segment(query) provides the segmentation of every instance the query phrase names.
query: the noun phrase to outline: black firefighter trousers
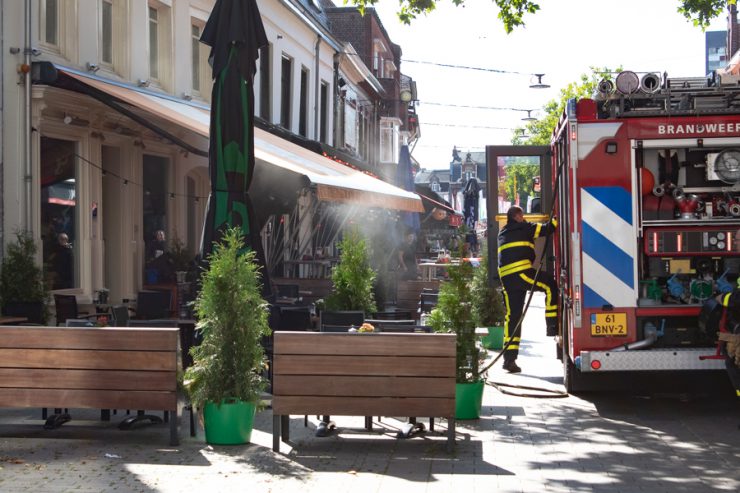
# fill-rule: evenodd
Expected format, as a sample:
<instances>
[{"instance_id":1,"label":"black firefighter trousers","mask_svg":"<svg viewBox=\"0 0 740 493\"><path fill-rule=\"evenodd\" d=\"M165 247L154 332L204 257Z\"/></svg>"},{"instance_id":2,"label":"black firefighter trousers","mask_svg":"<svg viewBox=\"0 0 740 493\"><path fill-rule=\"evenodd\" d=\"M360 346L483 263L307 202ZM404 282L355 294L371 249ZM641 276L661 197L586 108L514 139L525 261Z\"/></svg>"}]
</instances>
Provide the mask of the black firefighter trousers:
<instances>
[{"instance_id":1,"label":"black firefighter trousers","mask_svg":"<svg viewBox=\"0 0 740 493\"><path fill-rule=\"evenodd\" d=\"M521 325L518 331L514 332L521 318L527 292L532 289L546 293L545 317L548 337L557 335L558 326L557 322L558 290L555 280L548 274L540 272L536 284L534 279L536 272L533 268L523 271L514 273L500 277L504 290L504 298L506 309L504 332L504 363L515 360L518 356L521 332Z\"/></svg>"}]
</instances>

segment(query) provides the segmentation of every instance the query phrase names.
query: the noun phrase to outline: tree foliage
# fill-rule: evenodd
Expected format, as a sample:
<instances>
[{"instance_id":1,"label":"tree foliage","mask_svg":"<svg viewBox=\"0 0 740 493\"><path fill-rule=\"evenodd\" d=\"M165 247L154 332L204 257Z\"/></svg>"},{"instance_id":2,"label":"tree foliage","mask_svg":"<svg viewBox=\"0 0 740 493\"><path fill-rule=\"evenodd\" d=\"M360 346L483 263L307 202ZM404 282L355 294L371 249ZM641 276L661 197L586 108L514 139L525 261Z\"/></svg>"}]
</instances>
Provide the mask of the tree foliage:
<instances>
[{"instance_id":1,"label":"tree foliage","mask_svg":"<svg viewBox=\"0 0 740 493\"><path fill-rule=\"evenodd\" d=\"M208 269L202 274L202 287L195 302L195 309L198 321L197 328L203 335L202 343L192 348L193 363L186 372L185 380L193 405L202 409L205 402L221 403L225 399L236 399L247 402L257 402L261 393L266 387L266 380L259 374L265 366L265 358L261 342L262 337L270 334L268 323L268 303L262 298L259 268L254 251L245 251L243 238L238 227L227 231L210 256Z\"/></svg>"},{"instance_id":2,"label":"tree foliage","mask_svg":"<svg viewBox=\"0 0 740 493\"><path fill-rule=\"evenodd\" d=\"M332 272L333 292L326 298L326 310L360 310L367 314L377 311L376 306L373 287L376 274L370 265L369 254L365 240L356 229L351 229L345 233L339 247L340 251L339 262Z\"/></svg>"},{"instance_id":3,"label":"tree foliage","mask_svg":"<svg viewBox=\"0 0 740 493\"><path fill-rule=\"evenodd\" d=\"M552 133L564 111L568 100L572 98L580 99L593 96L599 82L603 79L612 80L615 73L621 72L621 67L614 70L604 67L591 67L591 74L581 74L579 81L572 82L560 90L559 97L548 102L543 108L544 116L528 123L524 127L530 137L525 141L522 137L522 128L515 129L512 138L512 144L517 145L525 144L532 145L549 145Z\"/></svg>"},{"instance_id":4,"label":"tree foliage","mask_svg":"<svg viewBox=\"0 0 740 493\"><path fill-rule=\"evenodd\" d=\"M474 322L477 327L484 327L503 326L506 312L502 294L497 282L492 285L488 283L490 265L487 246L485 243L481 246L482 256L480 266L474 271L471 289L472 299L472 313Z\"/></svg>"},{"instance_id":5,"label":"tree foliage","mask_svg":"<svg viewBox=\"0 0 740 493\"><path fill-rule=\"evenodd\" d=\"M436 332L456 334L456 383L472 383L480 380L479 365L481 352L477 345L475 333L475 322L473 316L473 297L471 289L471 284L473 277L473 266L468 262L461 262L457 264L452 264L447 268L448 280L442 283L439 290L438 303L430 314L428 323ZM458 257L463 258L462 246Z\"/></svg>"},{"instance_id":6,"label":"tree foliage","mask_svg":"<svg viewBox=\"0 0 740 493\"><path fill-rule=\"evenodd\" d=\"M728 4L736 4L736 0L678 0L677 11L699 28L705 29L711 20L721 14ZM528 0L492 0L499 9L498 17L507 33L511 33L516 28L525 25L524 18L526 14L535 14L540 8L538 3ZM436 9L437 0L399 0L400 6L397 15L402 22L408 24L419 15L427 15ZM358 7L360 11L364 13L365 8L376 4L379 0L345 0L345 3L352 3ZM465 3L465 0L451 0L454 5L459 6Z\"/></svg>"},{"instance_id":7,"label":"tree foliage","mask_svg":"<svg viewBox=\"0 0 740 493\"><path fill-rule=\"evenodd\" d=\"M46 320L48 316L47 310L48 288L42 269L36 263L37 246L30 234L20 231L16 233L16 240L8 245L7 252L2 261L2 268L0 276L0 296L3 305L19 302L40 302L43 306L42 320Z\"/></svg>"},{"instance_id":8,"label":"tree foliage","mask_svg":"<svg viewBox=\"0 0 740 493\"><path fill-rule=\"evenodd\" d=\"M533 178L540 175L540 164L518 163L506 165L506 176L504 182L504 197L508 198L511 203L514 204L520 203L516 200L517 197L530 196L534 194L533 185Z\"/></svg>"}]
</instances>

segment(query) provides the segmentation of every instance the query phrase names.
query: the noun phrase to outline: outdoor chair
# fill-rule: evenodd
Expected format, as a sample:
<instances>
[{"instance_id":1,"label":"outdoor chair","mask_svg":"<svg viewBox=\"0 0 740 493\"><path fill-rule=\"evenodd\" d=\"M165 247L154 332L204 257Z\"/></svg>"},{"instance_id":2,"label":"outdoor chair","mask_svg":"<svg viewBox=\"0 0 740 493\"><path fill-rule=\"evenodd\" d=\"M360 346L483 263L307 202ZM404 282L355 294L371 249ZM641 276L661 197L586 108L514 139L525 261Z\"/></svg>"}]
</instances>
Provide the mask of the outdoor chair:
<instances>
[{"instance_id":1,"label":"outdoor chair","mask_svg":"<svg viewBox=\"0 0 740 493\"><path fill-rule=\"evenodd\" d=\"M44 323L43 317L44 309L44 304L39 301L37 302L7 302L2 309L2 314L6 316L21 317L25 317L28 321L19 325L43 325Z\"/></svg>"},{"instance_id":2,"label":"outdoor chair","mask_svg":"<svg viewBox=\"0 0 740 493\"><path fill-rule=\"evenodd\" d=\"M170 311L172 296L170 291L139 291L137 295L136 306L133 310L135 314L135 318L141 320L165 319L170 315Z\"/></svg>"},{"instance_id":3,"label":"outdoor chair","mask_svg":"<svg viewBox=\"0 0 740 493\"><path fill-rule=\"evenodd\" d=\"M381 312L377 312L372 314L371 319L380 320L408 320L414 318L410 311L385 311Z\"/></svg>"},{"instance_id":4,"label":"outdoor chair","mask_svg":"<svg viewBox=\"0 0 740 493\"><path fill-rule=\"evenodd\" d=\"M277 284L275 285L278 297L295 298L299 298L299 285L295 284Z\"/></svg>"},{"instance_id":5,"label":"outdoor chair","mask_svg":"<svg viewBox=\"0 0 740 493\"><path fill-rule=\"evenodd\" d=\"M127 327L129 320L129 307L125 305L115 305L111 307L112 325L116 327Z\"/></svg>"},{"instance_id":6,"label":"outdoor chair","mask_svg":"<svg viewBox=\"0 0 740 493\"><path fill-rule=\"evenodd\" d=\"M97 315L89 315L85 312L79 312L76 297L75 295L63 295L55 294L54 297L56 321L57 325L64 325L68 319L79 319L93 317L97 318Z\"/></svg>"},{"instance_id":7,"label":"outdoor chair","mask_svg":"<svg viewBox=\"0 0 740 493\"><path fill-rule=\"evenodd\" d=\"M88 319L68 319L64 322L66 327L96 327L95 323Z\"/></svg>"},{"instance_id":8,"label":"outdoor chair","mask_svg":"<svg viewBox=\"0 0 740 493\"><path fill-rule=\"evenodd\" d=\"M279 320L277 330L286 331L306 331L311 329L311 314L308 307L303 307L299 308L281 308L279 314Z\"/></svg>"},{"instance_id":9,"label":"outdoor chair","mask_svg":"<svg viewBox=\"0 0 740 493\"><path fill-rule=\"evenodd\" d=\"M350 325L329 325L325 324L320 327L320 332L348 332L349 330L352 326Z\"/></svg>"},{"instance_id":10,"label":"outdoor chair","mask_svg":"<svg viewBox=\"0 0 740 493\"><path fill-rule=\"evenodd\" d=\"M363 324L365 319L363 311L322 311L320 315L320 327L322 328L326 325L334 325L353 326L358 327Z\"/></svg>"}]
</instances>

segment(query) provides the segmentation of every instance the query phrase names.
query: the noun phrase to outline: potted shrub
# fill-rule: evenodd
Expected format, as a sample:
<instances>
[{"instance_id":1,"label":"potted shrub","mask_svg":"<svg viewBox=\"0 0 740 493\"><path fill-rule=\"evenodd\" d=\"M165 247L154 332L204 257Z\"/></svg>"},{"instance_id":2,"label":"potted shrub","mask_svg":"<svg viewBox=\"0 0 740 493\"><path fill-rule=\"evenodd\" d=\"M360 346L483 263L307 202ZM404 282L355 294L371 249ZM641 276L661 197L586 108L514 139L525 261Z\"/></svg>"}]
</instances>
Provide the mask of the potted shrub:
<instances>
[{"instance_id":1,"label":"potted shrub","mask_svg":"<svg viewBox=\"0 0 740 493\"><path fill-rule=\"evenodd\" d=\"M483 338L482 345L488 349L503 349L504 323L506 312L502 293L499 285L489 285L488 279L489 271L489 260L485 243L482 247L482 256L480 265L474 272L472 284L472 307L473 317L476 327L487 327L488 335Z\"/></svg>"},{"instance_id":2,"label":"potted shrub","mask_svg":"<svg viewBox=\"0 0 740 493\"><path fill-rule=\"evenodd\" d=\"M250 441L254 415L262 392L268 384L261 374L265 366L265 356L260 342L263 336L269 335L267 302L262 298L259 268L255 261L255 252L245 252L244 242L237 228L226 231L221 243L214 246L208 265L201 278L202 287L194 303L198 329L202 335L202 343L191 349L193 363L186 372L185 381L193 405L202 410L207 442L213 444L241 444Z\"/></svg>"},{"instance_id":3,"label":"potted shrub","mask_svg":"<svg viewBox=\"0 0 740 493\"><path fill-rule=\"evenodd\" d=\"M48 301L49 293L42 269L36 264L37 247L32 237L27 232L16 232L16 240L8 245L7 252L2 261L2 268L0 276L0 298L2 302L2 314L12 316L24 316L32 323L46 324L48 317Z\"/></svg>"},{"instance_id":4,"label":"potted shrub","mask_svg":"<svg viewBox=\"0 0 740 493\"><path fill-rule=\"evenodd\" d=\"M169 254L171 263L176 275L176 279L178 283L182 283L186 282L188 273L193 269L194 261L194 256L181 240L174 238L171 243Z\"/></svg>"},{"instance_id":5,"label":"potted shrub","mask_svg":"<svg viewBox=\"0 0 740 493\"><path fill-rule=\"evenodd\" d=\"M472 312L473 300L471 289L471 283L473 276L473 267L468 261L448 266L448 279L440 285L438 304L431 312L427 323L437 332L456 333L456 419L477 419L480 415L484 383L480 373L480 361L483 353L476 342L475 323Z\"/></svg>"},{"instance_id":6,"label":"potted shrub","mask_svg":"<svg viewBox=\"0 0 740 493\"><path fill-rule=\"evenodd\" d=\"M332 271L333 292L325 299L325 311L351 310L363 311L366 315L377 311L374 294L374 283L376 275L370 264L368 250L365 241L356 229L352 229L346 232L339 246L340 250L339 261Z\"/></svg>"}]
</instances>

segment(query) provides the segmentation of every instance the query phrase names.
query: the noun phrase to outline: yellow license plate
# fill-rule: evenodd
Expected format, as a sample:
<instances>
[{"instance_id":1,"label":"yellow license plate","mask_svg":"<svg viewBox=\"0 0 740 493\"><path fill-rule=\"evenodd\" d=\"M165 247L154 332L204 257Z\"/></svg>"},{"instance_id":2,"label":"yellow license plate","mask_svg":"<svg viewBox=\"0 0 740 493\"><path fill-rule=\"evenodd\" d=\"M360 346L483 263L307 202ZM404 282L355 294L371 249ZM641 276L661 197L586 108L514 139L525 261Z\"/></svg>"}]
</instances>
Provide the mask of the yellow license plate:
<instances>
[{"instance_id":1,"label":"yellow license plate","mask_svg":"<svg viewBox=\"0 0 740 493\"><path fill-rule=\"evenodd\" d=\"M598 313L594 314L591 314L591 335L597 337L614 337L612 336L622 337L627 336L627 320L626 313Z\"/></svg>"}]
</instances>

